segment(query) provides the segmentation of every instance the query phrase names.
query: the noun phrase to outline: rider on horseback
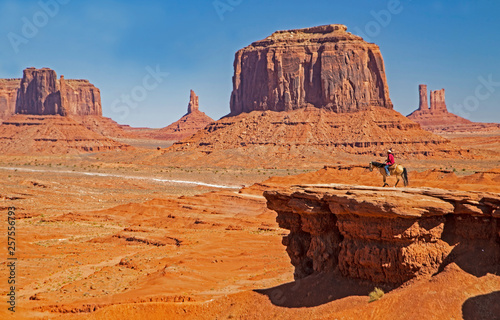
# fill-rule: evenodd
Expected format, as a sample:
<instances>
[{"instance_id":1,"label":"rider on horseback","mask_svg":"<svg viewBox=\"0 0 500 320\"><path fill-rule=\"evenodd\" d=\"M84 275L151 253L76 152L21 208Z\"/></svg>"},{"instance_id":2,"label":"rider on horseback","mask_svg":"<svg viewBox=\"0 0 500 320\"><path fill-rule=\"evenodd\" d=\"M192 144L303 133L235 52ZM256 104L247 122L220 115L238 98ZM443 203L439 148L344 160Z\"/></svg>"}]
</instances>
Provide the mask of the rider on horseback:
<instances>
[{"instance_id":1,"label":"rider on horseback","mask_svg":"<svg viewBox=\"0 0 500 320\"><path fill-rule=\"evenodd\" d=\"M392 150L388 150L387 153L388 155L386 160L386 164L384 168L385 168L387 176L390 176L389 167L395 164L395 159L392 153Z\"/></svg>"}]
</instances>

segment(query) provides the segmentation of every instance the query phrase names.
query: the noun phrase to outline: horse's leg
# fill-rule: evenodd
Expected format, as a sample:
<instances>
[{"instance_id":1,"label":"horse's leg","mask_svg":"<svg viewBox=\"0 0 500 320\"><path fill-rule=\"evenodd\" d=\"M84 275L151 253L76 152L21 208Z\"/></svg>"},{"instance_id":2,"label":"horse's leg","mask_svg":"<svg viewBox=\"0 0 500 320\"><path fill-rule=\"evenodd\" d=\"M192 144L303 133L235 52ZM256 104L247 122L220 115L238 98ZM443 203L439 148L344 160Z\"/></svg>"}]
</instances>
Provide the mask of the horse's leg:
<instances>
[{"instance_id":1,"label":"horse's leg","mask_svg":"<svg viewBox=\"0 0 500 320\"><path fill-rule=\"evenodd\" d=\"M383 175L382 173L383 177L383 181L384 183L383 187L389 186L388 185L388 183L386 181L387 177L385 171L385 170L383 167L382 170L384 170Z\"/></svg>"},{"instance_id":2,"label":"horse's leg","mask_svg":"<svg viewBox=\"0 0 500 320\"><path fill-rule=\"evenodd\" d=\"M396 188L400 180L399 176L400 178L399 174L397 177L397 181L395 185Z\"/></svg>"}]
</instances>

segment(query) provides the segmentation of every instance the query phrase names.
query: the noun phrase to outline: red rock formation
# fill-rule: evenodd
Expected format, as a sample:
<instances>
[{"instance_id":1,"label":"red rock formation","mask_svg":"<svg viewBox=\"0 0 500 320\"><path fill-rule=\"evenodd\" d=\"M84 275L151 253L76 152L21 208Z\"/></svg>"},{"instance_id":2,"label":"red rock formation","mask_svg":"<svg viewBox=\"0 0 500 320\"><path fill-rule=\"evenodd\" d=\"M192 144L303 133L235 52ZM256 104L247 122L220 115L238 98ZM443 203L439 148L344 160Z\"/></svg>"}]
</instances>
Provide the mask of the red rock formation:
<instances>
[{"instance_id":1,"label":"red rock formation","mask_svg":"<svg viewBox=\"0 0 500 320\"><path fill-rule=\"evenodd\" d=\"M64 116L79 115L102 115L101 99L99 89L96 88L86 80L65 80L63 76L58 81L55 71L47 68L37 69L33 68L29 68L24 71L17 97L16 106L16 113L20 114L43 115L60 115Z\"/></svg>"},{"instance_id":2,"label":"red rock formation","mask_svg":"<svg viewBox=\"0 0 500 320\"><path fill-rule=\"evenodd\" d=\"M188 105L188 114L190 114L196 111L199 111L199 98L192 89L190 92L190 101Z\"/></svg>"},{"instance_id":3,"label":"red rock formation","mask_svg":"<svg viewBox=\"0 0 500 320\"><path fill-rule=\"evenodd\" d=\"M299 279L314 273L338 270L345 276L393 285L399 285L411 279L435 274L453 261L464 270L477 276L500 271L500 194L450 191L438 189L415 189L391 190L380 188L343 185L311 185L297 187L284 191L266 191L264 195L268 201L268 208L278 212L277 221L281 227L290 230L290 234L282 238L295 269L295 277Z\"/></svg>"},{"instance_id":4,"label":"red rock formation","mask_svg":"<svg viewBox=\"0 0 500 320\"><path fill-rule=\"evenodd\" d=\"M57 153L94 152L130 148L128 146L109 139L105 136L125 138L134 138L115 122L110 119L102 117L100 91L87 80L66 80L63 75L58 81L55 71L47 68L39 69L29 68L24 71L23 79L16 79L0 80L0 114L4 119L9 118L0 128L0 150L5 153ZM21 115L11 116L16 113ZM57 116L69 116L62 118Z\"/></svg>"},{"instance_id":5,"label":"red rock formation","mask_svg":"<svg viewBox=\"0 0 500 320\"><path fill-rule=\"evenodd\" d=\"M63 107L68 115L74 115L85 116L89 115L98 116L102 116L102 111L100 90L93 85L87 80L65 80L63 75L61 76L60 83L61 84L62 102Z\"/></svg>"},{"instance_id":6,"label":"red rock formation","mask_svg":"<svg viewBox=\"0 0 500 320\"><path fill-rule=\"evenodd\" d=\"M490 123L475 123L447 111L445 99L445 88L437 91L431 91L431 105L430 110L427 105L427 85L420 85L419 87L420 101L419 108L408 116L408 118L420 124L423 129L436 133L445 132L468 132L483 131L500 130L500 124Z\"/></svg>"},{"instance_id":7,"label":"red rock formation","mask_svg":"<svg viewBox=\"0 0 500 320\"><path fill-rule=\"evenodd\" d=\"M264 40L258 41L237 52L234 64L233 90L231 98L231 115L257 110L288 111L305 107L309 105L339 112L353 112L372 106L378 106L392 109L382 56L377 45L365 42L362 38L347 32L347 27L342 25L326 25L312 28L275 32Z\"/></svg>"},{"instance_id":8,"label":"red rock formation","mask_svg":"<svg viewBox=\"0 0 500 320\"><path fill-rule=\"evenodd\" d=\"M45 68L38 70L34 68L29 68L24 70L20 88L18 92L18 97L16 103L16 113L21 114L46 115L65 115L61 105L61 99L57 77L55 71Z\"/></svg>"},{"instance_id":9,"label":"red rock formation","mask_svg":"<svg viewBox=\"0 0 500 320\"><path fill-rule=\"evenodd\" d=\"M125 150L132 149L132 147L115 141L101 135L86 128L80 123L69 117L64 117L57 115L46 115L42 116L28 115L13 115L0 126L0 153L5 154L69 154L89 152L100 152L114 150Z\"/></svg>"},{"instance_id":10,"label":"red rock formation","mask_svg":"<svg viewBox=\"0 0 500 320\"><path fill-rule=\"evenodd\" d=\"M425 85L421 84L419 87L419 92L420 98L419 109L417 109L421 111L425 111L429 110L428 97L427 89L427 85Z\"/></svg>"},{"instance_id":11,"label":"red rock formation","mask_svg":"<svg viewBox=\"0 0 500 320\"><path fill-rule=\"evenodd\" d=\"M431 103L430 111L436 113L446 113L448 112L445 101L445 89L435 91L431 91L430 97Z\"/></svg>"},{"instance_id":12,"label":"red rock formation","mask_svg":"<svg viewBox=\"0 0 500 320\"><path fill-rule=\"evenodd\" d=\"M85 116L72 116L73 119L79 122L88 129L92 131L107 137L116 138L126 138L130 139L141 138L136 134L134 134L133 129L140 130L139 128L132 128L129 126L124 126L119 124L115 121L110 118L105 117L101 116L91 115L87 115ZM126 129L129 128L129 130Z\"/></svg>"},{"instance_id":13,"label":"red rock formation","mask_svg":"<svg viewBox=\"0 0 500 320\"><path fill-rule=\"evenodd\" d=\"M191 136L214 121L214 120L199 110L199 98L192 89L190 95L190 100L188 106L188 112L180 119L167 127L147 133L147 137L160 140L178 141Z\"/></svg>"},{"instance_id":14,"label":"red rock formation","mask_svg":"<svg viewBox=\"0 0 500 320\"><path fill-rule=\"evenodd\" d=\"M0 121L6 119L15 113L15 109L18 90L20 86L21 79L0 79Z\"/></svg>"},{"instance_id":15,"label":"red rock formation","mask_svg":"<svg viewBox=\"0 0 500 320\"><path fill-rule=\"evenodd\" d=\"M250 166L310 166L313 162L330 163L334 152L371 155L383 154L389 148L397 148L399 157L419 157L438 156L453 157L466 155L467 151L450 144L448 140L430 134L392 109L387 86L382 56L377 46L347 32L345 26L332 25L299 30L280 31L239 51L236 55L230 115L211 124L191 137L170 147L164 155L171 161L180 161L177 152L184 152L183 162L190 158L194 162L207 161L220 165L229 159L240 164Z\"/></svg>"},{"instance_id":16,"label":"red rock formation","mask_svg":"<svg viewBox=\"0 0 500 320\"><path fill-rule=\"evenodd\" d=\"M274 166L287 167L318 166L335 163L337 154L360 154L374 156L384 154L388 148L395 148L399 158L418 158L467 156L467 152L443 138L421 129L420 126L397 112L386 108L374 107L367 110L349 113L337 113L312 107L288 112L256 111L234 117L226 117L209 125L191 137L175 144L165 151L169 162L185 162L192 158L193 163L199 162L230 166L235 164L251 167ZM177 152L182 152L186 157L179 158Z\"/></svg>"}]
</instances>

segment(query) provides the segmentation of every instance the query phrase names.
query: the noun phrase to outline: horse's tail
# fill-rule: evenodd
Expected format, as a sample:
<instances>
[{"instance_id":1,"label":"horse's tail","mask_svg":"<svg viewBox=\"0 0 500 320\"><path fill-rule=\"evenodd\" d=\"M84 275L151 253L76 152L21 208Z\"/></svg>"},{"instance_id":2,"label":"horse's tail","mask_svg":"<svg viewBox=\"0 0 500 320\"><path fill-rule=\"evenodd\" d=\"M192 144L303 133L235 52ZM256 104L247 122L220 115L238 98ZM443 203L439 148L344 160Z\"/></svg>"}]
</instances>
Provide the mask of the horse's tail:
<instances>
[{"instance_id":1,"label":"horse's tail","mask_svg":"<svg viewBox=\"0 0 500 320\"><path fill-rule=\"evenodd\" d=\"M407 170L408 169L404 168L402 175L404 182L405 187L409 185L408 174Z\"/></svg>"}]
</instances>

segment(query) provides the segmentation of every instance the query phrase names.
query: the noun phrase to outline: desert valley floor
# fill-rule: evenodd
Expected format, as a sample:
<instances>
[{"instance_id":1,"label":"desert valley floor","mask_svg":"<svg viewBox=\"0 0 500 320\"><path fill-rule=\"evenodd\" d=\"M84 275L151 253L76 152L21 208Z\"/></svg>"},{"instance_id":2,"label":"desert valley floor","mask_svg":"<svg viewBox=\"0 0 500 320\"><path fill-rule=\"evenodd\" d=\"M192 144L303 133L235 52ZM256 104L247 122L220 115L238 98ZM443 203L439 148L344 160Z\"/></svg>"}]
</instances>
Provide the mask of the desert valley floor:
<instances>
[{"instance_id":1,"label":"desert valley floor","mask_svg":"<svg viewBox=\"0 0 500 320\"><path fill-rule=\"evenodd\" d=\"M203 165L171 166L158 157L159 151L150 143L135 141L136 149L126 151L64 156L0 156L1 208L5 217L9 207L16 207L18 304L16 319L146 319L197 319L369 319L476 319L475 315L499 315L500 275L488 273L480 276L471 274L452 263L436 275L410 282L396 288L386 287L386 295L379 301L368 303L368 294L375 288L372 284L343 277L339 274L318 274L294 282L293 269L281 238L289 232L277 225L275 212L267 208L263 192L267 190L284 189L297 184L324 184L335 183L370 186L381 186L381 174L367 169L369 161L382 159L338 153L322 166L248 168L238 164L226 167ZM447 135L447 138L463 146L480 148L486 156L479 159L438 159L399 160L409 169L410 187L431 187L456 190L500 193L500 133ZM0 265L2 277L1 295L5 297L8 270L7 261ZM7 299L2 299L0 317L7 317ZM2 261L6 261L6 241L2 241L1 252ZM1 219L1 229L7 229L7 219ZM396 178L388 178L392 187Z\"/></svg>"}]
</instances>

